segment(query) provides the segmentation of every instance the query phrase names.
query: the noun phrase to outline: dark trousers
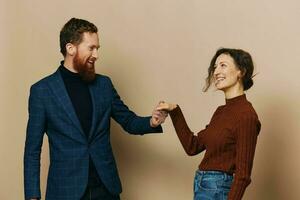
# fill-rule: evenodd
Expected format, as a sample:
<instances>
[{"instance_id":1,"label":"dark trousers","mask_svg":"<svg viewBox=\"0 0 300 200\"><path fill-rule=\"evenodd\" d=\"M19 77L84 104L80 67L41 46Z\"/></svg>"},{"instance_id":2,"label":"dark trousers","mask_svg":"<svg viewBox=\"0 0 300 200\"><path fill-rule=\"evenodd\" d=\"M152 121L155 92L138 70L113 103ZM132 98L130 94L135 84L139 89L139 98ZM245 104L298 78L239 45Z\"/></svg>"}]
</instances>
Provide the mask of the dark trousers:
<instances>
[{"instance_id":1,"label":"dark trousers","mask_svg":"<svg viewBox=\"0 0 300 200\"><path fill-rule=\"evenodd\" d=\"M85 192L81 200L120 200L120 199L119 195L115 196L110 193L105 187L102 183L101 185L97 186L90 187L90 186L87 187Z\"/></svg>"}]
</instances>

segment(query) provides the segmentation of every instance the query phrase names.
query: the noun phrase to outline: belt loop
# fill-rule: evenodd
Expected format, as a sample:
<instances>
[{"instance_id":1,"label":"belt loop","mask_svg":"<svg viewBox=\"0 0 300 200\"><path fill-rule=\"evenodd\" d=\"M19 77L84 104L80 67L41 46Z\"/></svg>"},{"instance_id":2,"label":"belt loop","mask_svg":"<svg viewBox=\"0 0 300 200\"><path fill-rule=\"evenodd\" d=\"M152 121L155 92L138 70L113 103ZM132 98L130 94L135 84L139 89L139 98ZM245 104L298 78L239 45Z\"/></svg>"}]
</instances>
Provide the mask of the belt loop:
<instances>
[{"instance_id":1,"label":"belt loop","mask_svg":"<svg viewBox=\"0 0 300 200\"><path fill-rule=\"evenodd\" d=\"M226 182L229 178L228 174L224 172L224 179Z\"/></svg>"}]
</instances>

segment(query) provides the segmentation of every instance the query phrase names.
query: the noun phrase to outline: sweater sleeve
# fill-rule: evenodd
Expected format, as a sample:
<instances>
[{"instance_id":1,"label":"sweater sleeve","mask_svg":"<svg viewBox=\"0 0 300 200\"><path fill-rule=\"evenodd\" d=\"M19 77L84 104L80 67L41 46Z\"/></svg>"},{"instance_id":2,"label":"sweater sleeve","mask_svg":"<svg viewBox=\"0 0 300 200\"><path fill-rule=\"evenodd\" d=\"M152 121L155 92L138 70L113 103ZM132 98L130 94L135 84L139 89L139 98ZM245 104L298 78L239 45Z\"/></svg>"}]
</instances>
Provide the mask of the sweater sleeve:
<instances>
[{"instance_id":1,"label":"sweater sleeve","mask_svg":"<svg viewBox=\"0 0 300 200\"><path fill-rule=\"evenodd\" d=\"M170 112L171 119L179 139L186 153L191 156L199 153L203 151L205 148L204 144L202 142L203 131L201 131L195 136L194 134L189 128L186 122L182 112L179 106L177 106L174 110Z\"/></svg>"},{"instance_id":2,"label":"sweater sleeve","mask_svg":"<svg viewBox=\"0 0 300 200\"><path fill-rule=\"evenodd\" d=\"M236 144L236 170L233 183L230 190L228 198L230 200L241 200L246 188L251 182L251 178L250 177L252 168L257 139L258 134L260 130L260 123L255 115L249 115L242 117L237 125L236 134L237 141Z\"/></svg>"}]
</instances>

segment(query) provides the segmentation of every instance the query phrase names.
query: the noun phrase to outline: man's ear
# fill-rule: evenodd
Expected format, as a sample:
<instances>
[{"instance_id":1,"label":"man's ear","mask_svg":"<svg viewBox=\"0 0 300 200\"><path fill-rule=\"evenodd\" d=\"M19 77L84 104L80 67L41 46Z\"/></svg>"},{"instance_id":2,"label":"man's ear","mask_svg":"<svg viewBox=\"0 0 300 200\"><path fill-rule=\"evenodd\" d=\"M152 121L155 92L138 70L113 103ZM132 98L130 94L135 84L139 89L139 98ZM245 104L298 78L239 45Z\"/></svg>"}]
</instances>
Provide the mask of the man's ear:
<instances>
[{"instance_id":1,"label":"man's ear","mask_svg":"<svg viewBox=\"0 0 300 200\"><path fill-rule=\"evenodd\" d=\"M66 51L68 55L73 56L76 54L76 50L77 50L76 46L71 43L67 43L66 46Z\"/></svg>"}]
</instances>

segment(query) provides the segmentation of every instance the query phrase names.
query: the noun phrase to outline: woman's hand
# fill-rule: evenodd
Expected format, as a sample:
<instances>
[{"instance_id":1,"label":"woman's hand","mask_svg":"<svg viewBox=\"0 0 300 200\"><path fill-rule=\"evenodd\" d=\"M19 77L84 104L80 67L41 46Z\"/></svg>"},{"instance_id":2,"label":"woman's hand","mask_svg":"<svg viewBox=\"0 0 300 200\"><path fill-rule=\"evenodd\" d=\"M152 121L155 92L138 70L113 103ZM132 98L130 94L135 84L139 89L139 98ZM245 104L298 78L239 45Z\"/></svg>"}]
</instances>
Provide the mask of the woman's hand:
<instances>
[{"instance_id":1,"label":"woman's hand","mask_svg":"<svg viewBox=\"0 0 300 200\"><path fill-rule=\"evenodd\" d=\"M156 127L162 124L168 116L168 115L167 111L161 110L157 110L157 109L159 106L163 101L160 101L159 103L154 109L152 113L152 116L150 120L150 126L152 127Z\"/></svg>"},{"instance_id":2,"label":"woman's hand","mask_svg":"<svg viewBox=\"0 0 300 200\"><path fill-rule=\"evenodd\" d=\"M157 108L156 109L160 111L165 111L169 112L175 109L178 105L176 104L168 103L164 102L160 102Z\"/></svg>"}]
</instances>

